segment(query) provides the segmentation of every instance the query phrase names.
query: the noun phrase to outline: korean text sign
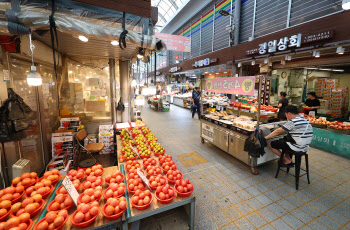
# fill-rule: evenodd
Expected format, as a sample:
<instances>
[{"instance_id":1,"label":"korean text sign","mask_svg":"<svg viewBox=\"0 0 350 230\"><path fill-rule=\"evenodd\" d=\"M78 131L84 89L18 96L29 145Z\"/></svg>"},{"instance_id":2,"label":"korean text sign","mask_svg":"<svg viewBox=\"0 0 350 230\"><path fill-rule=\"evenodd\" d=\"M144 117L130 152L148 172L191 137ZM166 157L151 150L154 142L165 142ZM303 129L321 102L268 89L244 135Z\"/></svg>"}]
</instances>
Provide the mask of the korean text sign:
<instances>
[{"instance_id":1,"label":"korean text sign","mask_svg":"<svg viewBox=\"0 0 350 230\"><path fill-rule=\"evenodd\" d=\"M231 77L227 78L216 78L206 79L206 87L205 87L207 92L224 93L229 94L250 95L254 95L255 81L255 77Z\"/></svg>"},{"instance_id":2,"label":"korean text sign","mask_svg":"<svg viewBox=\"0 0 350 230\"><path fill-rule=\"evenodd\" d=\"M189 37L180 36L167 34L161 33L157 33L156 31L155 36L160 39L166 44L167 50L185 52L190 52L190 48L191 40Z\"/></svg>"}]
</instances>

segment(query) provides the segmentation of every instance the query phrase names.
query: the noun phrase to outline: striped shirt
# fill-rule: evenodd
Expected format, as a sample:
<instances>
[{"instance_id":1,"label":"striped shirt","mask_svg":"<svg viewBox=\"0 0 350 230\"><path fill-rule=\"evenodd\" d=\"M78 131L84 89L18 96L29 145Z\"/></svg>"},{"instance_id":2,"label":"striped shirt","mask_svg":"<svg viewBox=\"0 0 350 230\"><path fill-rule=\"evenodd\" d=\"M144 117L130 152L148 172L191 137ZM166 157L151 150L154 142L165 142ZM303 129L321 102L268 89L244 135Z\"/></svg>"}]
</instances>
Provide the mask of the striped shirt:
<instances>
[{"instance_id":1,"label":"striped shirt","mask_svg":"<svg viewBox=\"0 0 350 230\"><path fill-rule=\"evenodd\" d=\"M288 132L295 141L297 143L293 143L287 142L287 143L292 150L297 151L305 151L311 142L313 137L313 129L310 122L306 119L299 116L290 120L283 125L282 128Z\"/></svg>"}]
</instances>

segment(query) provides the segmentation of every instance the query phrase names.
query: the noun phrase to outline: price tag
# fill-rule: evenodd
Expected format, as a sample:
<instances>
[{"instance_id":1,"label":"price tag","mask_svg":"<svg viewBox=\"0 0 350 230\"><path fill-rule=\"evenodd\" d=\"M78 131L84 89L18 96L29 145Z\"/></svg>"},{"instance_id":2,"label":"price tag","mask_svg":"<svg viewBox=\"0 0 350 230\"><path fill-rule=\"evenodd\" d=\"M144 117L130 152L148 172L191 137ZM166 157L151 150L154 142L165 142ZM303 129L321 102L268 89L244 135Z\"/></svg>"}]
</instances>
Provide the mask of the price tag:
<instances>
[{"instance_id":1,"label":"price tag","mask_svg":"<svg viewBox=\"0 0 350 230\"><path fill-rule=\"evenodd\" d=\"M349 125L350 123L350 122L343 122L344 125Z\"/></svg>"},{"instance_id":2,"label":"price tag","mask_svg":"<svg viewBox=\"0 0 350 230\"><path fill-rule=\"evenodd\" d=\"M234 107L234 110L238 110L238 107Z\"/></svg>"},{"instance_id":3,"label":"price tag","mask_svg":"<svg viewBox=\"0 0 350 230\"><path fill-rule=\"evenodd\" d=\"M300 118L301 117L304 117L304 113L299 113Z\"/></svg>"},{"instance_id":4,"label":"price tag","mask_svg":"<svg viewBox=\"0 0 350 230\"><path fill-rule=\"evenodd\" d=\"M140 170L141 169L137 168L137 173L139 177L140 177L150 190L152 190L149 186L149 181Z\"/></svg>"},{"instance_id":5,"label":"price tag","mask_svg":"<svg viewBox=\"0 0 350 230\"><path fill-rule=\"evenodd\" d=\"M261 111L261 115L265 116L266 114L267 116L267 112L265 111Z\"/></svg>"},{"instance_id":6,"label":"price tag","mask_svg":"<svg viewBox=\"0 0 350 230\"><path fill-rule=\"evenodd\" d=\"M75 204L77 206L78 206L77 202L79 195L79 194L72 183L68 176L66 176L62 183L62 184L71 198Z\"/></svg>"},{"instance_id":7,"label":"price tag","mask_svg":"<svg viewBox=\"0 0 350 230\"><path fill-rule=\"evenodd\" d=\"M134 152L139 156L137 157L140 157L139 153L137 149L136 147L136 149L133 147L131 147L133 146L129 144L129 145L133 151Z\"/></svg>"},{"instance_id":8,"label":"price tag","mask_svg":"<svg viewBox=\"0 0 350 230\"><path fill-rule=\"evenodd\" d=\"M315 117L315 111L310 111L309 114L310 115L314 117Z\"/></svg>"},{"instance_id":9,"label":"price tag","mask_svg":"<svg viewBox=\"0 0 350 230\"><path fill-rule=\"evenodd\" d=\"M326 117L320 117L320 119L324 120L328 120L327 119Z\"/></svg>"}]
</instances>

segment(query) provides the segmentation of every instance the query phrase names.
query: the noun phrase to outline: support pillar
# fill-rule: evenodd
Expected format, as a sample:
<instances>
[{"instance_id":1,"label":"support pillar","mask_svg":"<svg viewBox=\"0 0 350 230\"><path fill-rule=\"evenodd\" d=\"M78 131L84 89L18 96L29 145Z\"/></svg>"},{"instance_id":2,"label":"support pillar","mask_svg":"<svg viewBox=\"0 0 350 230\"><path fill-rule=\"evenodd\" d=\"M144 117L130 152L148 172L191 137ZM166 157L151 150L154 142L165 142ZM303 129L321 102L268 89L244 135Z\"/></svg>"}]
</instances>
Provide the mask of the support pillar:
<instances>
[{"instance_id":1,"label":"support pillar","mask_svg":"<svg viewBox=\"0 0 350 230\"><path fill-rule=\"evenodd\" d=\"M115 59L110 58L109 61L109 66L110 84L110 94L111 112L112 124L113 124L117 123L117 119L116 104L116 93L115 68Z\"/></svg>"},{"instance_id":2,"label":"support pillar","mask_svg":"<svg viewBox=\"0 0 350 230\"><path fill-rule=\"evenodd\" d=\"M124 102L125 109L122 113L121 111L121 122L130 122L130 106L131 106L129 94L130 90L129 75L129 69L130 63L128 60L122 61L124 60L119 60L119 64L120 82L120 91L123 104Z\"/></svg>"}]
</instances>

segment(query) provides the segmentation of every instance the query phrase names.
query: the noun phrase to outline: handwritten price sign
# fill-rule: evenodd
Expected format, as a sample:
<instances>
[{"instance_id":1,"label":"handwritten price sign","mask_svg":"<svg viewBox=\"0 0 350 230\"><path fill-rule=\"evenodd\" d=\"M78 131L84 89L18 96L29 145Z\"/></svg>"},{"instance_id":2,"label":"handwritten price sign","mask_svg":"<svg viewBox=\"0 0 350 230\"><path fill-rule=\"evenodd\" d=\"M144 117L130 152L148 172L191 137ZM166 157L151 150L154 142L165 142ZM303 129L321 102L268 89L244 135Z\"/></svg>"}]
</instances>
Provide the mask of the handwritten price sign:
<instances>
[{"instance_id":1,"label":"handwritten price sign","mask_svg":"<svg viewBox=\"0 0 350 230\"><path fill-rule=\"evenodd\" d=\"M75 204L77 206L78 206L77 202L79 195L79 194L72 183L68 176L66 176L62 183L62 184L71 198Z\"/></svg>"},{"instance_id":2,"label":"handwritten price sign","mask_svg":"<svg viewBox=\"0 0 350 230\"><path fill-rule=\"evenodd\" d=\"M216 78L206 79L206 91L210 92L221 93L233 94L246 95L254 95L255 83L255 77L231 77L229 78Z\"/></svg>"}]
</instances>

